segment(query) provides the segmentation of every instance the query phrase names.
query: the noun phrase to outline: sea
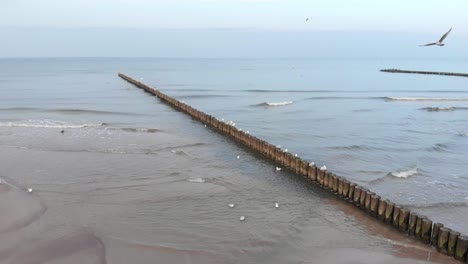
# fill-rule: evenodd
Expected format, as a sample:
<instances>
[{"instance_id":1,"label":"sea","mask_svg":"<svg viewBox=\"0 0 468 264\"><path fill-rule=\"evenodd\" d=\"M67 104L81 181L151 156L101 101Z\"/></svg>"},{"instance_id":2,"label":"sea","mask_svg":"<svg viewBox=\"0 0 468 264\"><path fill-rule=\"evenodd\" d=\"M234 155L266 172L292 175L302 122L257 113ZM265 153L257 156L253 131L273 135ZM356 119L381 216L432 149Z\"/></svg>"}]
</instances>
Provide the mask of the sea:
<instances>
[{"instance_id":1,"label":"sea","mask_svg":"<svg viewBox=\"0 0 468 264\"><path fill-rule=\"evenodd\" d=\"M120 71L221 120L235 123L237 127L352 181L373 191L381 196L468 236L468 78L451 76L380 73L384 68L468 73L468 60L445 59L185 59L153 58L23 58L0 60L0 263L409 263L451 263L450 259L402 236L316 186L263 158L117 77Z\"/></svg>"}]
</instances>

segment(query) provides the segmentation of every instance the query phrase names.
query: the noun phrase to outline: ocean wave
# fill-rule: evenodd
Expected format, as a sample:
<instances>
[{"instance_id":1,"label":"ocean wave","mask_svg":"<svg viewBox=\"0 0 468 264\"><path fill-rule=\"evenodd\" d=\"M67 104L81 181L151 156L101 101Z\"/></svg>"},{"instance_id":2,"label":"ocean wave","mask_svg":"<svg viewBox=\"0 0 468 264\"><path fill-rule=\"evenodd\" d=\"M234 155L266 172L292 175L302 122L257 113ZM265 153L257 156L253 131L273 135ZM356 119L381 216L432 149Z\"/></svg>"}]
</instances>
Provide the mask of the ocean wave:
<instances>
[{"instance_id":1,"label":"ocean wave","mask_svg":"<svg viewBox=\"0 0 468 264\"><path fill-rule=\"evenodd\" d=\"M439 203L425 204L402 204L402 206L410 208L426 209L433 208L440 208L459 207L468 207L468 202L437 202Z\"/></svg>"},{"instance_id":2,"label":"ocean wave","mask_svg":"<svg viewBox=\"0 0 468 264\"><path fill-rule=\"evenodd\" d=\"M112 128L114 129L123 130L121 131L130 132L136 132L151 133L162 132L163 130L152 128Z\"/></svg>"},{"instance_id":3,"label":"ocean wave","mask_svg":"<svg viewBox=\"0 0 468 264\"><path fill-rule=\"evenodd\" d=\"M457 98L446 98L442 97L438 98L422 97L386 97L384 98L388 101L468 101L468 98L461 97Z\"/></svg>"},{"instance_id":4,"label":"ocean wave","mask_svg":"<svg viewBox=\"0 0 468 264\"><path fill-rule=\"evenodd\" d=\"M50 112L54 113L71 114L89 114L110 115L138 115L140 114L124 112L106 111L101 110L83 109L57 109L39 108L17 107L15 108L0 108L1 113L2 112Z\"/></svg>"},{"instance_id":5,"label":"ocean wave","mask_svg":"<svg viewBox=\"0 0 468 264\"><path fill-rule=\"evenodd\" d=\"M435 145L427 149L428 151L439 152L446 152L449 147L447 145L439 143L440 144L435 144Z\"/></svg>"},{"instance_id":6,"label":"ocean wave","mask_svg":"<svg viewBox=\"0 0 468 264\"><path fill-rule=\"evenodd\" d=\"M281 102L266 102L255 105L253 106L261 106L265 107L276 106L285 106L293 103L293 101L285 101Z\"/></svg>"},{"instance_id":7,"label":"ocean wave","mask_svg":"<svg viewBox=\"0 0 468 264\"><path fill-rule=\"evenodd\" d=\"M468 110L468 107L425 107L420 109L423 110L430 112L445 112L459 110Z\"/></svg>"},{"instance_id":8,"label":"ocean wave","mask_svg":"<svg viewBox=\"0 0 468 264\"><path fill-rule=\"evenodd\" d=\"M390 175L399 178L407 178L411 176L415 175L419 173L417 167L406 170L397 172L391 172Z\"/></svg>"},{"instance_id":9,"label":"ocean wave","mask_svg":"<svg viewBox=\"0 0 468 264\"><path fill-rule=\"evenodd\" d=\"M348 145L346 146L338 146L328 147L329 149L340 150L366 150L370 149L369 147L360 145Z\"/></svg>"},{"instance_id":10,"label":"ocean wave","mask_svg":"<svg viewBox=\"0 0 468 264\"><path fill-rule=\"evenodd\" d=\"M178 99L197 99L202 98L200 99L207 98L219 98L230 97L234 97L230 95L220 95L206 94L204 95L191 95L181 96L177 96Z\"/></svg>"},{"instance_id":11,"label":"ocean wave","mask_svg":"<svg viewBox=\"0 0 468 264\"><path fill-rule=\"evenodd\" d=\"M95 123L75 124L53 120L27 120L25 121L18 121L4 122L0 122L0 127L19 127L42 128L80 128L99 127L107 125L104 123Z\"/></svg>"},{"instance_id":12,"label":"ocean wave","mask_svg":"<svg viewBox=\"0 0 468 264\"><path fill-rule=\"evenodd\" d=\"M197 183L205 183L205 179L201 178L190 178L192 179L188 179L187 181Z\"/></svg>"}]
</instances>

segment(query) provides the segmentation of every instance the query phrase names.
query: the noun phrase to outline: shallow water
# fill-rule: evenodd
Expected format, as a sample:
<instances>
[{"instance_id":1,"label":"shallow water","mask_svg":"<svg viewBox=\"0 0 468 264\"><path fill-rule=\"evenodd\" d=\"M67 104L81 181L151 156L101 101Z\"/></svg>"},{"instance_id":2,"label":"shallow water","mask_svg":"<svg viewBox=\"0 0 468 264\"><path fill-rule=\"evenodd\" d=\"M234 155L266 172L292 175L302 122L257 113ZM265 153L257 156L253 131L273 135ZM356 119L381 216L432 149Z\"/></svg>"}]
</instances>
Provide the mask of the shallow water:
<instances>
[{"instance_id":1,"label":"shallow water","mask_svg":"<svg viewBox=\"0 0 468 264\"><path fill-rule=\"evenodd\" d=\"M297 177L275 169L275 165L261 159L119 79L115 73L124 72L220 119L232 120L241 128L310 160L396 201L464 233L468 231L464 218L468 215L467 170L465 163L468 139L466 89L467 78L381 74L377 69L394 67L429 70L426 65L440 65L433 69L462 71L459 61L376 61L208 60L103 59L38 59L34 60L0 60L0 154L2 162L0 178L12 186L1 192L0 209L13 212L0 218L0 231L5 234L0 240L0 263L81 263L126 262L148 263L156 257L165 263L235 263L241 260L248 263L346 263L345 255L352 255L358 263L375 263L376 258L385 263L407 263L410 255L422 260L448 261L425 248L408 241ZM444 98L444 101L407 101L394 98ZM453 108L453 111L427 111L428 107ZM24 192L29 187L34 188L32 195ZM37 239L48 242L38 246Z\"/></svg>"}]
</instances>

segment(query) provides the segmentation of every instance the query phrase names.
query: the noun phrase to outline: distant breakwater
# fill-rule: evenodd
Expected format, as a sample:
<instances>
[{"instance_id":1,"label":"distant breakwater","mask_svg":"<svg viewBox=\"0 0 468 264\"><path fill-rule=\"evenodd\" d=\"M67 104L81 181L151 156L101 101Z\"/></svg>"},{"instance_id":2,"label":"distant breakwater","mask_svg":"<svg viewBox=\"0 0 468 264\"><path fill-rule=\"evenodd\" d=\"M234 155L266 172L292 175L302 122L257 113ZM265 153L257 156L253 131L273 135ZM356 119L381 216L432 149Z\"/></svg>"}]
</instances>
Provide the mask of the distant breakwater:
<instances>
[{"instance_id":1,"label":"distant breakwater","mask_svg":"<svg viewBox=\"0 0 468 264\"><path fill-rule=\"evenodd\" d=\"M223 135L240 143L255 152L262 155L277 164L300 176L307 178L311 182L327 190L362 210L378 221L385 223L406 235L427 245L431 245L440 252L464 262L468 261L467 257L468 247L468 238L440 223L435 223L427 217L411 211L403 206L394 203L363 187L333 173L325 169L320 169L316 165L305 160L237 128L232 124L226 123L173 98L141 82L119 72L119 77L155 96L174 108L188 115Z\"/></svg>"},{"instance_id":2,"label":"distant breakwater","mask_svg":"<svg viewBox=\"0 0 468 264\"><path fill-rule=\"evenodd\" d=\"M468 74L466 73L459 73L447 72L443 72L423 71L414 71L410 70L390 69L382 69L381 72L394 73L398 73L417 74L436 75L454 76L463 77L468 77Z\"/></svg>"}]
</instances>

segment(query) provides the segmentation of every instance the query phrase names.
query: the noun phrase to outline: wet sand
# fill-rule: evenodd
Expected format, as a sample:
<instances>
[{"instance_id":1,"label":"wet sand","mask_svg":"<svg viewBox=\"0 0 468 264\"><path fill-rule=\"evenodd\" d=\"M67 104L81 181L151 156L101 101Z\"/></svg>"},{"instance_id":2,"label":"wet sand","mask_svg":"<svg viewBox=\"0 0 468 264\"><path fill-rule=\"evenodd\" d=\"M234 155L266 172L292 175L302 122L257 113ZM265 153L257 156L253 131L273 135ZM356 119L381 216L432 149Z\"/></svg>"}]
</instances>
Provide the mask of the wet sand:
<instances>
[{"instance_id":1,"label":"wet sand","mask_svg":"<svg viewBox=\"0 0 468 264\"><path fill-rule=\"evenodd\" d=\"M3 162L0 173L0 263L10 264L57 263L110 263L117 264L136 263L384 263L458 263L421 244L410 240L301 178L283 171L276 173L274 165L251 154L241 147L195 123L189 123L190 130L152 133L133 133L126 131L106 131L106 146L94 146L92 151L83 147L86 142L90 144L89 130L71 130L57 140L55 130L45 131L41 136L47 146L0 146L0 158ZM227 207L228 203L236 203L235 209ZM241 215L247 216L244 222L238 221ZM279 208L274 208L274 202L279 202ZM26 192L31 186L33 193ZM181 119L179 125L188 120Z\"/></svg>"}]
</instances>

